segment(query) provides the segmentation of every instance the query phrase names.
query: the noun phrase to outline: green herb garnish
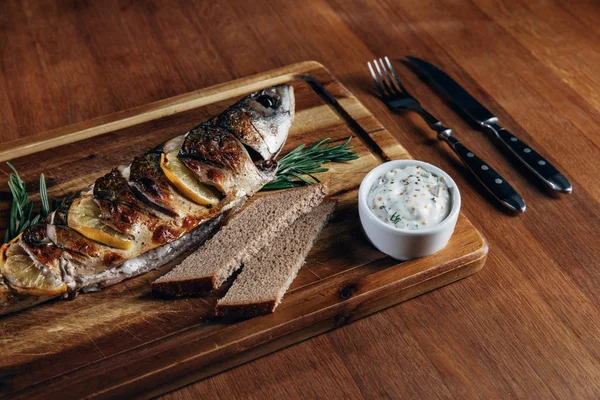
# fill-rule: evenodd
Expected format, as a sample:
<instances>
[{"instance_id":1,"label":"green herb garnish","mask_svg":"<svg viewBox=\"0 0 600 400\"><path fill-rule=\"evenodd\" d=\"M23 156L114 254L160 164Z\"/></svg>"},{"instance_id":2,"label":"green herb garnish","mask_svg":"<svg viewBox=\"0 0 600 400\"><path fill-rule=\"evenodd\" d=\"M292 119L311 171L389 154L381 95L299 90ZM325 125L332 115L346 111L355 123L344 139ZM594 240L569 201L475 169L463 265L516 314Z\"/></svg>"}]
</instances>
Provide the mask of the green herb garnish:
<instances>
[{"instance_id":1,"label":"green herb garnish","mask_svg":"<svg viewBox=\"0 0 600 400\"><path fill-rule=\"evenodd\" d=\"M395 224L401 220L401 216L399 214L395 213L390 217L390 221Z\"/></svg>"},{"instance_id":2,"label":"green herb garnish","mask_svg":"<svg viewBox=\"0 0 600 400\"><path fill-rule=\"evenodd\" d=\"M278 169L275 180L265 185L262 190L273 190L297 187L321 182L314 174L329 171L321 166L328 162L342 162L354 160L360 157L352 149L350 144L351 136L344 143L333 146L327 143L331 138L323 139L313 144L304 150L305 145L300 145L280 159Z\"/></svg>"},{"instance_id":3,"label":"green herb garnish","mask_svg":"<svg viewBox=\"0 0 600 400\"><path fill-rule=\"evenodd\" d=\"M47 195L47 191L44 174L40 175L39 187L41 203L41 209L39 214L34 214L33 210L34 204L30 200L24 183L15 167L9 162L5 163L11 168L12 172L9 177L8 185L12 195L12 201L8 228L5 234L4 242L8 242L20 234L28 227L37 223L51 212Z\"/></svg>"}]
</instances>

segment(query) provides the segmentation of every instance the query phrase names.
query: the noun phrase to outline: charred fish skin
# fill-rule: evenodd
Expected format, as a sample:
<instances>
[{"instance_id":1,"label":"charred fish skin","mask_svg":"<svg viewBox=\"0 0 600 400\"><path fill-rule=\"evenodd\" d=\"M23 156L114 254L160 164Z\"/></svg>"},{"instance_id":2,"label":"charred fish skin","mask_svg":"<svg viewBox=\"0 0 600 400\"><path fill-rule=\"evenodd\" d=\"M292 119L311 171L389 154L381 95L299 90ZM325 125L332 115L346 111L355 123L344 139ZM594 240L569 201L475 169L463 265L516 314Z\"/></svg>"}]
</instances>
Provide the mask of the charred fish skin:
<instances>
[{"instance_id":1,"label":"charred fish skin","mask_svg":"<svg viewBox=\"0 0 600 400\"><path fill-rule=\"evenodd\" d=\"M203 124L191 130L187 135L177 156L188 168L194 172L200 182L215 186L225 196L238 191L243 195L246 187L250 189L257 183L263 182L264 178L250 156L243 144L229 131L206 124Z\"/></svg>"},{"instance_id":2,"label":"charred fish skin","mask_svg":"<svg viewBox=\"0 0 600 400\"><path fill-rule=\"evenodd\" d=\"M160 153L150 151L140 156L135 158L130 167L130 171L129 184L138 196L143 198L149 205L166 214L173 217L178 216L173 206L174 196L174 190L166 177L160 167Z\"/></svg>"},{"instance_id":3,"label":"charred fish skin","mask_svg":"<svg viewBox=\"0 0 600 400\"><path fill-rule=\"evenodd\" d=\"M30 227L23 232L21 239L18 243L34 262L41 270L48 270L57 275L60 275L60 261L62 254L62 250L51 241L47 234L47 224L43 223L39 223Z\"/></svg>"},{"instance_id":4,"label":"charred fish skin","mask_svg":"<svg viewBox=\"0 0 600 400\"><path fill-rule=\"evenodd\" d=\"M199 223L214 215L215 211L185 198L174 186L169 180L161 168L161 154L154 149L139 157L135 158L130 167L129 183L136 195L166 216L159 219L147 229L154 231L160 228L163 232L170 231L166 238L162 238L155 243L162 244L167 241L176 239L186 232L193 228ZM224 201L219 204L225 206Z\"/></svg>"},{"instance_id":5,"label":"charred fish skin","mask_svg":"<svg viewBox=\"0 0 600 400\"><path fill-rule=\"evenodd\" d=\"M231 211L237 209L266 183L274 178L277 164L274 160L285 142L293 119L294 107L293 89L285 84L252 93L231 106L220 115L200 125L201 129L172 138L134 159L131 165L117 167L91 185L65 201L47 218L47 223L30 227L14 243L31 265L39 267L40 273L62 282L51 293L36 289L25 292L3 274L7 259L0 257L0 315L20 310L56 297L58 288L72 297L79 292L107 286L158 267L173 257L203 241L213 233ZM116 231L133 235L134 246L127 249L114 248L96 241L69 227L70 211L86 197L91 198L100 210L100 220ZM182 196L162 171L161 156L174 151L199 181L218 188L225 196L209 207L195 203Z\"/></svg>"},{"instance_id":6,"label":"charred fish skin","mask_svg":"<svg viewBox=\"0 0 600 400\"><path fill-rule=\"evenodd\" d=\"M243 156L243 146L232 134L225 130L217 128L207 124L201 124L190 131L185 137L178 155L181 158L194 158L205 163L221 168L227 168L238 172L240 168L240 162Z\"/></svg>"},{"instance_id":7,"label":"charred fish skin","mask_svg":"<svg viewBox=\"0 0 600 400\"><path fill-rule=\"evenodd\" d=\"M52 224L58 225L62 225L66 226L68 223L68 212L72 203L80 194L75 194L65 198L55 211L51 213L48 217L48 222Z\"/></svg>"},{"instance_id":8,"label":"charred fish skin","mask_svg":"<svg viewBox=\"0 0 600 400\"><path fill-rule=\"evenodd\" d=\"M122 233L131 235L137 231L136 226L146 220L148 218L138 210L125 204L112 201L94 199L102 212L100 217L102 221L115 230Z\"/></svg>"},{"instance_id":9,"label":"charred fish skin","mask_svg":"<svg viewBox=\"0 0 600 400\"><path fill-rule=\"evenodd\" d=\"M125 170L130 174L130 166L123 166L120 168L115 168L95 182L93 190L93 197L102 212L101 219L108 225L117 231L126 234L134 234L137 230L137 224L144 223L166 217L155 208L153 209L137 198L122 171Z\"/></svg>"},{"instance_id":10,"label":"charred fish skin","mask_svg":"<svg viewBox=\"0 0 600 400\"><path fill-rule=\"evenodd\" d=\"M41 268L48 268L54 270L58 270L59 266L59 261L62 254L62 250L54 244L37 244L33 245L21 240L19 244L36 264Z\"/></svg>"},{"instance_id":11,"label":"charred fish skin","mask_svg":"<svg viewBox=\"0 0 600 400\"><path fill-rule=\"evenodd\" d=\"M34 225L33 225L24 231L22 237L22 241L28 244L33 245L49 245L53 243L48 236L47 231L47 223L39 223Z\"/></svg>"},{"instance_id":12,"label":"charred fish skin","mask_svg":"<svg viewBox=\"0 0 600 400\"><path fill-rule=\"evenodd\" d=\"M93 194L96 199L120 203L134 207L139 207L139 200L134 194L126 179L119 170L115 168L102 177L96 180L93 191Z\"/></svg>"}]
</instances>

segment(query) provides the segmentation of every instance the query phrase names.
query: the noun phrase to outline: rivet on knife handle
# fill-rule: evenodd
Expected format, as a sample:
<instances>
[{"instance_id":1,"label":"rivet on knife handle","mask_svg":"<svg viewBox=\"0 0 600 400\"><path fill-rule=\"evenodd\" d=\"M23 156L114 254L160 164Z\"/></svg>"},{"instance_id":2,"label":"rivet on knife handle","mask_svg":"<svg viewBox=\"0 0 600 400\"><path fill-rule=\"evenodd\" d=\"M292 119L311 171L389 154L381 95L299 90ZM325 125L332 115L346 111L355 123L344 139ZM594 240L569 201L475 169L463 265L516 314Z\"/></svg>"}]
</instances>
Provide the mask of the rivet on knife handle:
<instances>
[{"instance_id":1,"label":"rivet on knife handle","mask_svg":"<svg viewBox=\"0 0 600 400\"><path fill-rule=\"evenodd\" d=\"M443 140L448 143L463 162L494 197L505 206L515 212L525 212L526 205L523 199L507 181L494 170L459 141L452 136L441 135Z\"/></svg>"},{"instance_id":2,"label":"rivet on knife handle","mask_svg":"<svg viewBox=\"0 0 600 400\"><path fill-rule=\"evenodd\" d=\"M519 161L520 161L548 186L554 190L561 192L568 193L572 193L572 186L568 179L557 170L550 162L545 159L538 153L507 130L495 123L483 124L491 130Z\"/></svg>"}]
</instances>

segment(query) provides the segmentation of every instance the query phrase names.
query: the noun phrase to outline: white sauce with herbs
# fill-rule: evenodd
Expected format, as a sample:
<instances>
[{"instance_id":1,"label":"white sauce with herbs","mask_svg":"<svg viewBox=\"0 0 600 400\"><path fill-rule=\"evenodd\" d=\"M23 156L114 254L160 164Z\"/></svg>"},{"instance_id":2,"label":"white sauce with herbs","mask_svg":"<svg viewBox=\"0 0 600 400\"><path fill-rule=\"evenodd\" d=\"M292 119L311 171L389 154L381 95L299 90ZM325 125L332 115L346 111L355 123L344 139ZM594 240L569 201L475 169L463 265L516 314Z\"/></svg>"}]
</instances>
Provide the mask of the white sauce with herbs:
<instances>
[{"instance_id":1,"label":"white sauce with herbs","mask_svg":"<svg viewBox=\"0 0 600 400\"><path fill-rule=\"evenodd\" d=\"M387 224L398 228L411 230L424 229L438 224L446 218L450 210L451 202L449 190L445 179L418 166L410 166L402 169L394 169L381 176L373 185L368 195L367 202L370 209L378 218Z\"/></svg>"}]
</instances>

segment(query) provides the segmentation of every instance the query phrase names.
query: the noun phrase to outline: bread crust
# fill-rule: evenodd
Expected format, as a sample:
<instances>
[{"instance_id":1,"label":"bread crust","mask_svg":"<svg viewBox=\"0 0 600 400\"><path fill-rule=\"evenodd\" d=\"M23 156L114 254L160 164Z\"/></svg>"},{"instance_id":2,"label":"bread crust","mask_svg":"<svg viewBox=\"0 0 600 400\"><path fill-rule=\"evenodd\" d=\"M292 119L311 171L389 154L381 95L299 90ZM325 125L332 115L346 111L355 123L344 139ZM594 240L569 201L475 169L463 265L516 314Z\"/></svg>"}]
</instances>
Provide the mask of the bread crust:
<instances>
[{"instance_id":1,"label":"bread crust","mask_svg":"<svg viewBox=\"0 0 600 400\"><path fill-rule=\"evenodd\" d=\"M215 314L217 316L229 319L247 319L262 315L273 313L276 306L276 300L275 298L261 302L238 304L231 304L217 305L215 309Z\"/></svg>"},{"instance_id":2,"label":"bread crust","mask_svg":"<svg viewBox=\"0 0 600 400\"><path fill-rule=\"evenodd\" d=\"M216 277L213 276L209 277L204 277L179 281L155 282L152 283L152 292L153 296L163 298L168 298L189 297L205 295L211 291L215 285Z\"/></svg>"}]
</instances>

